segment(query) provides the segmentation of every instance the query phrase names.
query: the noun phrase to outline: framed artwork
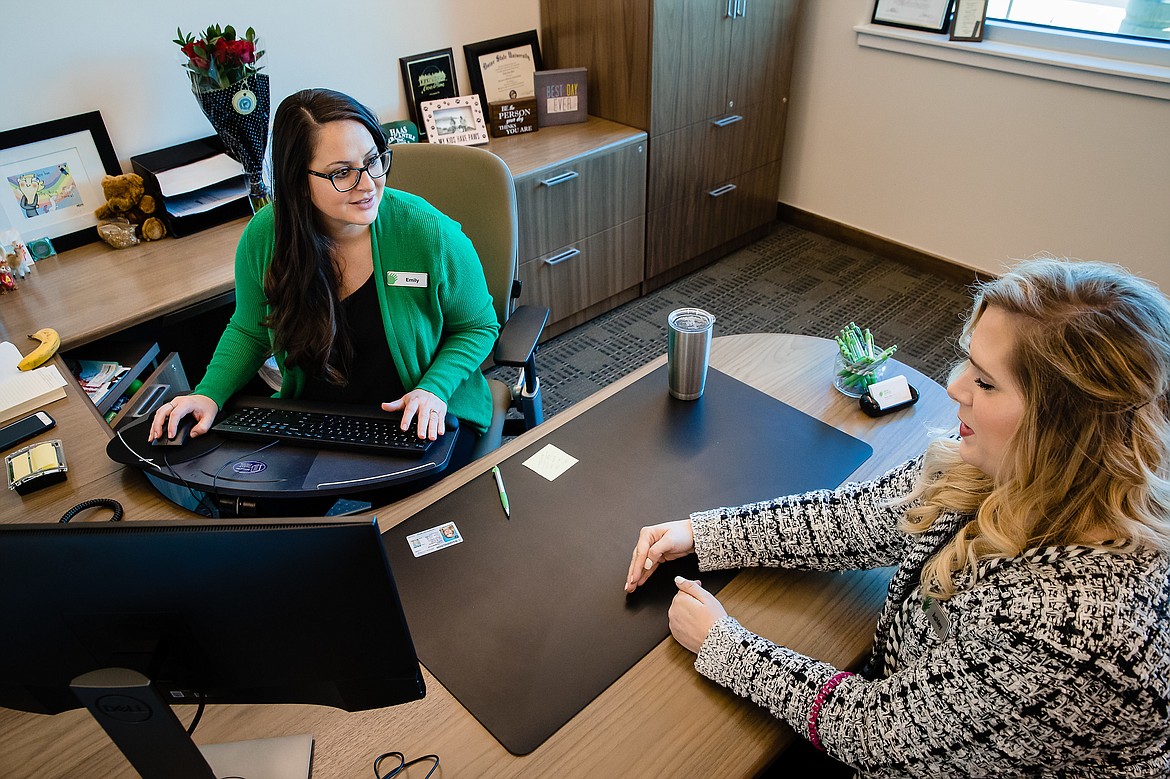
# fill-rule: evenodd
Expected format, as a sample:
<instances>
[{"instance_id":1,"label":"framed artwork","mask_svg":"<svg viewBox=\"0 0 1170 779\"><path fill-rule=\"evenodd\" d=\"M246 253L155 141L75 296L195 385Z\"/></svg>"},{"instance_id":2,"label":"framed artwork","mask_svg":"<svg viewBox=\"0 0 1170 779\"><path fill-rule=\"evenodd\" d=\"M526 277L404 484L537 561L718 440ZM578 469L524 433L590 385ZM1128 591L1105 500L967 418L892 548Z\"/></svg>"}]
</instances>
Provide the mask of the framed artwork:
<instances>
[{"instance_id":1,"label":"framed artwork","mask_svg":"<svg viewBox=\"0 0 1170 779\"><path fill-rule=\"evenodd\" d=\"M452 48L447 48L399 59L410 119L417 125L421 124L418 107L421 103L430 101L456 97L458 93L456 72Z\"/></svg>"},{"instance_id":2,"label":"framed artwork","mask_svg":"<svg viewBox=\"0 0 1170 779\"><path fill-rule=\"evenodd\" d=\"M988 4L988 0L956 0L950 34L950 40L975 42L982 41Z\"/></svg>"},{"instance_id":3,"label":"framed artwork","mask_svg":"<svg viewBox=\"0 0 1170 779\"><path fill-rule=\"evenodd\" d=\"M98 239L94 211L105 202L100 181L105 174L118 175L121 170L106 128L99 111L87 113L6 131L0 133L0 182L4 191L0 195L1 208L8 222L28 242L48 237L60 252Z\"/></svg>"},{"instance_id":4,"label":"framed artwork","mask_svg":"<svg viewBox=\"0 0 1170 779\"><path fill-rule=\"evenodd\" d=\"M536 71L543 69L536 29L525 32L471 44L463 45L471 90L480 97L481 105L531 98L535 95L533 77Z\"/></svg>"},{"instance_id":5,"label":"framed artwork","mask_svg":"<svg viewBox=\"0 0 1170 779\"><path fill-rule=\"evenodd\" d=\"M486 123L478 94L421 103L420 110L429 142L442 144L475 145L486 144L489 139Z\"/></svg>"},{"instance_id":6,"label":"framed artwork","mask_svg":"<svg viewBox=\"0 0 1170 779\"><path fill-rule=\"evenodd\" d=\"M872 17L873 23L889 25L932 32L945 33L949 26L949 16L952 0L876 0Z\"/></svg>"},{"instance_id":7,"label":"framed artwork","mask_svg":"<svg viewBox=\"0 0 1170 779\"><path fill-rule=\"evenodd\" d=\"M583 122L587 120L587 94L586 67L570 68L535 72L534 79L537 103L537 117L539 126L548 126Z\"/></svg>"}]
</instances>

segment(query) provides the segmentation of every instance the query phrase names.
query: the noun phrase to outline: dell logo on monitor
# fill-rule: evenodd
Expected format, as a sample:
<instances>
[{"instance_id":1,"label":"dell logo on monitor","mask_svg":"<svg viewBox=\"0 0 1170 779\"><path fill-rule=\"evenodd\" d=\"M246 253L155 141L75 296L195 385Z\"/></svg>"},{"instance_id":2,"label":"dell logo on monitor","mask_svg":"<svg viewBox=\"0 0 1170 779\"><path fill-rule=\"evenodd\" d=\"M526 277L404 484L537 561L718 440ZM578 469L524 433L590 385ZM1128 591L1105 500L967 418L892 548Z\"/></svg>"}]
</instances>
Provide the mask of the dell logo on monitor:
<instances>
[{"instance_id":1,"label":"dell logo on monitor","mask_svg":"<svg viewBox=\"0 0 1170 779\"><path fill-rule=\"evenodd\" d=\"M149 705L138 699L123 695L107 695L97 700L97 706L100 711L110 717L121 721L134 723L146 721L152 717L153 712Z\"/></svg>"}]
</instances>

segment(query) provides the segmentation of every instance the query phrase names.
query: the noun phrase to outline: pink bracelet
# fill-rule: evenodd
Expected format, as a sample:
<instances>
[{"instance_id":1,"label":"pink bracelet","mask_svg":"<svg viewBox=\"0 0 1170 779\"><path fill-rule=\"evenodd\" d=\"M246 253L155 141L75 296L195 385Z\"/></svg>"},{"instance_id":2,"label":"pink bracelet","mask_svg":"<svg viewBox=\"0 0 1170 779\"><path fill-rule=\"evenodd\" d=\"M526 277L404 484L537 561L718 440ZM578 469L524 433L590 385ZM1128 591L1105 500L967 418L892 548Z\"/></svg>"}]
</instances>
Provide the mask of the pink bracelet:
<instances>
[{"instance_id":1,"label":"pink bracelet","mask_svg":"<svg viewBox=\"0 0 1170 779\"><path fill-rule=\"evenodd\" d=\"M852 672L842 671L831 677L820 689L815 697L808 716L808 723L809 741L818 751L824 751L817 729L817 724L822 707L837 685L846 678L856 675Z\"/></svg>"}]
</instances>

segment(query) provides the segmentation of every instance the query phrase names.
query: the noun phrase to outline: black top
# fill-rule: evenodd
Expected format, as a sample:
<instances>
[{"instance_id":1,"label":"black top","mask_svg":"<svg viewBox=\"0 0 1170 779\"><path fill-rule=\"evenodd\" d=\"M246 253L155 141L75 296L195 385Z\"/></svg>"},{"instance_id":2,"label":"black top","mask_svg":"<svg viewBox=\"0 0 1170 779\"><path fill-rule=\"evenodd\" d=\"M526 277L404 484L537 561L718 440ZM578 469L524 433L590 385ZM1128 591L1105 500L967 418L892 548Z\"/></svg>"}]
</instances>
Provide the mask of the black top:
<instances>
[{"instance_id":1,"label":"black top","mask_svg":"<svg viewBox=\"0 0 1170 779\"><path fill-rule=\"evenodd\" d=\"M348 381L344 386L333 385L322 376L309 374L300 399L350 403L375 404L396 400L405 394L405 389L393 361L385 333L375 285L376 274L372 274L362 286L340 302L338 320L339 335L351 343L353 359L342 369ZM336 365L337 349L335 344L333 357Z\"/></svg>"}]
</instances>

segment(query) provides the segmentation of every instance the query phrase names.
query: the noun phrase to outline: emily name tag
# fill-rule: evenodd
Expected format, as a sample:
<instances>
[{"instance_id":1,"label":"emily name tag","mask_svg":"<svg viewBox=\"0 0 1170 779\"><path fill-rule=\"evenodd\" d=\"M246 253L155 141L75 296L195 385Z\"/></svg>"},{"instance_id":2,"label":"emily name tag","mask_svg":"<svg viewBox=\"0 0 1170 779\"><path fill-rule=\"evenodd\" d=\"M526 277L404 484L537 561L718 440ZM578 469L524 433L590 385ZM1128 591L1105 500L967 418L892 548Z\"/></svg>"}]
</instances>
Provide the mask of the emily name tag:
<instances>
[{"instance_id":1,"label":"emily name tag","mask_svg":"<svg viewBox=\"0 0 1170 779\"><path fill-rule=\"evenodd\" d=\"M428 273L396 271L386 271L386 285L397 287L409 287L424 288L428 286Z\"/></svg>"},{"instance_id":2,"label":"emily name tag","mask_svg":"<svg viewBox=\"0 0 1170 779\"><path fill-rule=\"evenodd\" d=\"M450 546L461 543L463 539L455 524L451 522L440 526L409 535L406 539L411 549L413 555L417 558Z\"/></svg>"}]
</instances>

